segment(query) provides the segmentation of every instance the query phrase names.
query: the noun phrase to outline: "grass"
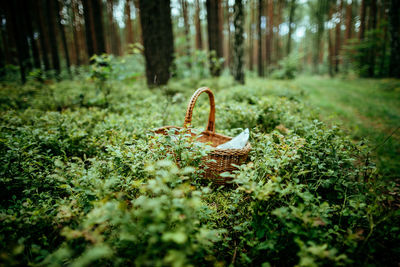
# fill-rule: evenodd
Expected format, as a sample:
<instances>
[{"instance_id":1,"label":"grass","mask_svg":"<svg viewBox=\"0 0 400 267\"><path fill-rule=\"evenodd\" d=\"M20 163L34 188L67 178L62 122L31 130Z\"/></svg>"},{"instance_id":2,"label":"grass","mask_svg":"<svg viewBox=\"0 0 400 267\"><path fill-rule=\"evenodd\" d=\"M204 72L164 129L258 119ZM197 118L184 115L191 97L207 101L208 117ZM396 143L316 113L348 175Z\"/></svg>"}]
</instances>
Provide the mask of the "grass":
<instances>
[{"instance_id":1,"label":"grass","mask_svg":"<svg viewBox=\"0 0 400 267\"><path fill-rule=\"evenodd\" d=\"M348 79L320 77L313 77L303 76L294 80L288 81L284 81L253 79L249 80L249 86L257 86L267 88L268 93L291 97L298 97L305 101L319 113L321 119L330 123L339 125L356 141L363 141L368 143L371 148L371 152L377 165L386 177L392 179L400 178L400 131L398 128L400 125L400 80L370 79Z\"/></svg>"}]
</instances>

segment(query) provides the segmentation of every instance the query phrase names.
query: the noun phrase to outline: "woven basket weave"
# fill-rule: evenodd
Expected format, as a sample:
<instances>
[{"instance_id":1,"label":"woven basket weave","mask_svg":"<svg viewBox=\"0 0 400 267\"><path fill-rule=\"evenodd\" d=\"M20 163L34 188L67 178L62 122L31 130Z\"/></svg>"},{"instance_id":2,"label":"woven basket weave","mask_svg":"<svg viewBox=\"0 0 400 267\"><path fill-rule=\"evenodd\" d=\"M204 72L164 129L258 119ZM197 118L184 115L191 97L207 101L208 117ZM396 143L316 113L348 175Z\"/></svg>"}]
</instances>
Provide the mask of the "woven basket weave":
<instances>
[{"instance_id":1,"label":"woven basket weave","mask_svg":"<svg viewBox=\"0 0 400 267\"><path fill-rule=\"evenodd\" d=\"M239 165L245 162L252 147L248 141L243 149L217 149L216 147L231 140L232 138L227 136L215 133L215 107L214 96L212 92L209 88L204 87L198 89L193 95L190 100L187 109L184 123L184 127L170 126L165 126L155 130L155 133L167 135L169 129L180 129L187 128L192 135L196 135L190 131L190 127L191 123L194 106L200 94L204 92L208 94L210 102L210 112L208 121L208 125L205 131L202 132L197 139L200 142L206 143L210 144L213 148L211 151L203 160L205 166L203 178L212 180L213 183L218 184L224 184L233 178L227 177L221 177L220 174L224 172L231 172L237 168L231 164ZM209 162L210 159L214 161Z\"/></svg>"}]
</instances>

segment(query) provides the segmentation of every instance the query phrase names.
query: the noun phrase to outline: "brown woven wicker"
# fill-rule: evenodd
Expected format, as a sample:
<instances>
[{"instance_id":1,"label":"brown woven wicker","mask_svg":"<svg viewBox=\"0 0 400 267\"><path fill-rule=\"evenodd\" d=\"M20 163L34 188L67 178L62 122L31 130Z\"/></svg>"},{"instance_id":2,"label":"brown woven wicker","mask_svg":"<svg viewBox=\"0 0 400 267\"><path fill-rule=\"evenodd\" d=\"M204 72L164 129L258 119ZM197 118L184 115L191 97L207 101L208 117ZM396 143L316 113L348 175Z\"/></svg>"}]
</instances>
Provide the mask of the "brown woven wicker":
<instances>
[{"instance_id":1,"label":"brown woven wicker","mask_svg":"<svg viewBox=\"0 0 400 267\"><path fill-rule=\"evenodd\" d=\"M204 92L208 94L210 102L210 111L207 128L199 136L197 140L204 143L209 143L214 148L203 160L206 167L203 176L206 179L211 179L213 183L220 184L224 184L233 178L227 177L221 177L220 174L224 172L231 172L237 168L231 164L239 165L245 162L251 149L249 141L243 149L217 149L216 147L221 144L225 143L232 139L231 137L215 133L215 107L214 96L211 90L205 86L197 90L190 99L186 113L184 125L192 135L196 135L190 131L190 127L191 123L194 106L200 94ZM176 129L182 129L183 127L171 126L165 126L155 130L155 133L166 135L169 129L175 128ZM210 162L210 159L215 160Z\"/></svg>"}]
</instances>

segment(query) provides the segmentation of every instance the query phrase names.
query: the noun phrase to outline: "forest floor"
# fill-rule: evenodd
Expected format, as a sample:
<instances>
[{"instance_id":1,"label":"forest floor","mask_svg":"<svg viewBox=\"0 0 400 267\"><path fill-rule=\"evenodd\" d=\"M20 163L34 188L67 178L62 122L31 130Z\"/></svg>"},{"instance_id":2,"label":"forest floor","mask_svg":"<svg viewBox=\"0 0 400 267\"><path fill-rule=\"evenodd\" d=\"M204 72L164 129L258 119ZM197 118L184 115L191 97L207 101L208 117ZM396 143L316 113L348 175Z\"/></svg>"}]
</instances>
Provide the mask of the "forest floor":
<instances>
[{"instance_id":1,"label":"forest floor","mask_svg":"<svg viewBox=\"0 0 400 267\"><path fill-rule=\"evenodd\" d=\"M255 80L251 79L250 85L261 86L268 82L267 91L273 94L291 97L298 97L307 102L311 107L315 107L317 112L322 120L339 126L347 132L354 140L359 141L364 140L370 144L372 156L373 155L378 166L387 178L400 178L400 129L397 128L400 126L400 81L396 80L382 79L344 79L336 78L303 76L291 81L261 80Z\"/></svg>"}]
</instances>

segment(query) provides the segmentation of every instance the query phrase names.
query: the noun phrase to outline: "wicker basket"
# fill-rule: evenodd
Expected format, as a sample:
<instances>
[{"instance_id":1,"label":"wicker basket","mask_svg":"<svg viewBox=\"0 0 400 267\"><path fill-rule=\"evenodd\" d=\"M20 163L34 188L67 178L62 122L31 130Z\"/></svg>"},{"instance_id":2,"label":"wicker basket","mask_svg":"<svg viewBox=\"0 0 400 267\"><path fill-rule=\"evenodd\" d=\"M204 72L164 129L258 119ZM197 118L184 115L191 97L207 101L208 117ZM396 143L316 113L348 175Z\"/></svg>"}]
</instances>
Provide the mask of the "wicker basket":
<instances>
[{"instance_id":1,"label":"wicker basket","mask_svg":"<svg viewBox=\"0 0 400 267\"><path fill-rule=\"evenodd\" d=\"M220 174L224 172L231 172L237 168L231 164L239 165L246 161L248 154L251 149L249 141L243 149L217 149L216 147L231 140L232 138L227 136L215 133L215 109L214 96L212 92L208 87L198 88L191 98L187 109L184 123L184 127L189 129L191 135L196 135L190 131L191 120L192 120L193 109L198 98L201 93L205 92L208 94L210 102L210 111L207 129L200 134L197 140L204 143L210 143L213 148L211 151L203 160L206 167L202 178L211 179L213 183L220 184L224 184L232 178L226 177L221 177ZM165 126L155 130L155 133L167 135L169 129L175 128L176 129L182 129L183 127L171 126ZM209 162L210 158L215 161Z\"/></svg>"}]
</instances>

